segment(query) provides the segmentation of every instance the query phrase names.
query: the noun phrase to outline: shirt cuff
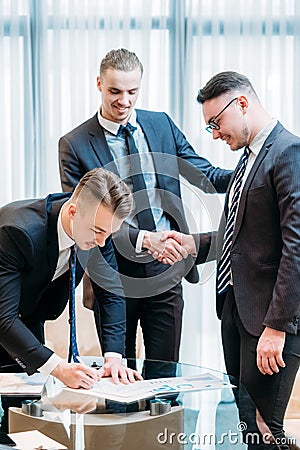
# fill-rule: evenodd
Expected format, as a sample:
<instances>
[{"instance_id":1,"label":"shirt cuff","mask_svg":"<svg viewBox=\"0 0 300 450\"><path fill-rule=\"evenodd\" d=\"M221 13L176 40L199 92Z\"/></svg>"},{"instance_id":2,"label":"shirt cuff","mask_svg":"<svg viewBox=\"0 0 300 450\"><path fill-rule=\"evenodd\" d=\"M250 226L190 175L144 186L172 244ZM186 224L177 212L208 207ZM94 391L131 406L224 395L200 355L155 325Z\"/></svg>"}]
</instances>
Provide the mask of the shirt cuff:
<instances>
[{"instance_id":1,"label":"shirt cuff","mask_svg":"<svg viewBox=\"0 0 300 450\"><path fill-rule=\"evenodd\" d=\"M38 370L40 373L46 376L49 375L62 360L59 356L54 353L50 356L50 357Z\"/></svg>"},{"instance_id":2,"label":"shirt cuff","mask_svg":"<svg viewBox=\"0 0 300 450\"><path fill-rule=\"evenodd\" d=\"M104 358L109 357L114 357L120 359L122 359L122 355L118 353L114 352L108 352L104 353Z\"/></svg>"},{"instance_id":3,"label":"shirt cuff","mask_svg":"<svg viewBox=\"0 0 300 450\"><path fill-rule=\"evenodd\" d=\"M136 250L136 253L141 253L143 250L142 246L144 237L147 231L148 230L140 230L140 231L137 238L135 250Z\"/></svg>"}]
</instances>

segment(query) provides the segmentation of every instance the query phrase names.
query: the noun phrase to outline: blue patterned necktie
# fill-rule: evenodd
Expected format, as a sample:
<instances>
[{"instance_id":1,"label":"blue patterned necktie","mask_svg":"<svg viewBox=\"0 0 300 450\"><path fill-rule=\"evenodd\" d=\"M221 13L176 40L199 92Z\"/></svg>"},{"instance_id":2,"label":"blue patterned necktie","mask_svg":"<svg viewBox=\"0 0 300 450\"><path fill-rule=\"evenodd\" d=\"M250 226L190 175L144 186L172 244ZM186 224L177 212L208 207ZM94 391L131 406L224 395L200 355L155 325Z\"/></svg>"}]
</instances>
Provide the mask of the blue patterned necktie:
<instances>
[{"instance_id":1,"label":"blue patterned necktie","mask_svg":"<svg viewBox=\"0 0 300 450\"><path fill-rule=\"evenodd\" d=\"M76 317L75 308L76 308L75 301L75 291L76 269L76 254L75 247L74 244L71 248L71 252L69 260L69 314L70 334L69 351L68 358L68 362L79 362L77 358L79 355L76 336Z\"/></svg>"},{"instance_id":2,"label":"blue patterned necktie","mask_svg":"<svg viewBox=\"0 0 300 450\"><path fill-rule=\"evenodd\" d=\"M126 126L120 125L118 135L124 134L129 155L133 157L130 160L131 173L130 175L132 180L134 193L138 193L134 197L137 212L136 216L139 224L139 228L143 230L155 231L156 227L152 212L145 182L141 166L139 152L135 144L133 132L137 129L128 123Z\"/></svg>"},{"instance_id":3,"label":"blue patterned necktie","mask_svg":"<svg viewBox=\"0 0 300 450\"><path fill-rule=\"evenodd\" d=\"M246 147L240 162L238 170L237 170L234 182L233 195L228 215L225 229L224 240L221 258L218 265L217 276L217 291L219 295L226 292L229 286L231 278L231 270L230 253L236 217L237 212L241 193L241 189L243 178L247 165L250 152L250 148Z\"/></svg>"}]
</instances>

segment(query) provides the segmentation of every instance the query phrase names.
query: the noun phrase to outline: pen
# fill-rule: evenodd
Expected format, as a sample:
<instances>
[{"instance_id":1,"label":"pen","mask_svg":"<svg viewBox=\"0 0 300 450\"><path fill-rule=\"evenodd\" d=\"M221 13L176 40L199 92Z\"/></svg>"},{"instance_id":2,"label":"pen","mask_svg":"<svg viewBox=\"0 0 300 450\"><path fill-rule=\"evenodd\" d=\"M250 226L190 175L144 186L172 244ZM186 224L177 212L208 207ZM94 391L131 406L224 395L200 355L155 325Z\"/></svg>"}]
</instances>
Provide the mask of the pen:
<instances>
[{"instance_id":1,"label":"pen","mask_svg":"<svg viewBox=\"0 0 300 450\"><path fill-rule=\"evenodd\" d=\"M82 359L80 356L77 356L77 358L78 362L85 366L89 367ZM95 385L99 386L100 384L101 383L97 380L93 380L95 381Z\"/></svg>"},{"instance_id":2,"label":"pen","mask_svg":"<svg viewBox=\"0 0 300 450\"><path fill-rule=\"evenodd\" d=\"M83 365L87 366L87 365L82 359L80 356L78 356L76 357L80 364L81 363Z\"/></svg>"}]
</instances>

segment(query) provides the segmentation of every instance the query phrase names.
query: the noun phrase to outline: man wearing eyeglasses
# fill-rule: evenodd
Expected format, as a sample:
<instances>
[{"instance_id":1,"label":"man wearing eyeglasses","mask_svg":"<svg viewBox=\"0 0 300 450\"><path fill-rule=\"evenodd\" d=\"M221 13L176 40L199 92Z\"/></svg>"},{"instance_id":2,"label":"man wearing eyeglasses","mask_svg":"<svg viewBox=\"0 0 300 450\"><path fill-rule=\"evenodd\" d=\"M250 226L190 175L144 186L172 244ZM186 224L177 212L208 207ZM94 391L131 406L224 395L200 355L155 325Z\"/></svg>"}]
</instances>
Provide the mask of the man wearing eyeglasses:
<instances>
[{"instance_id":1,"label":"man wearing eyeglasses","mask_svg":"<svg viewBox=\"0 0 300 450\"><path fill-rule=\"evenodd\" d=\"M232 151L245 149L227 190L224 219L217 235L217 313L221 321L223 346L227 372L244 385L255 403L257 411L251 410L251 406L242 395L238 400L241 420L246 423L245 439L249 449L289 449L283 430L283 419L300 362L300 175L300 138L290 133L263 108L252 85L246 77L234 72L225 72L215 75L199 92L197 100L203 105L203 114L212 138L224 140ZM176 237L190 254L196 250L192 237L180 235ZM263 430L258 412L267 426ZM203 262L203 254L199 251L198 262ZM259 435L260 441L250 439ZM176 239L174 231L171 236ZM170 261L166 255L165 262Z\"/></svg>"}]
</instances>

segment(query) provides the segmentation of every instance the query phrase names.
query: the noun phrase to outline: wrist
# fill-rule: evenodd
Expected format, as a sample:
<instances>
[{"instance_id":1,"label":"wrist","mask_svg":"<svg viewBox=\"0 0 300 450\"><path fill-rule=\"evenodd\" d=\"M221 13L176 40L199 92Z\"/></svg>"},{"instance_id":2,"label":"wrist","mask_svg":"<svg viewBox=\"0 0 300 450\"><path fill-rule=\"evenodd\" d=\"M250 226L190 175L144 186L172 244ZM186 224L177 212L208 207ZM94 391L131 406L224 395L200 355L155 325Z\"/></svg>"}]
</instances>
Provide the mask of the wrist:
<instances>
[{"instance_id":1,"label":"wrist","mask_svg":"<svg viewBox=\"0 0 300 450\"><path fill-rule=\"evenodd\" d=\"M51 375L57 378L59 378L64 373L65 365L66 363L64 361L60 361L56 366L51 372Z\"/></svg>"},{"instance_id":2,"label":"wrist","mask_svg":"<svg viewBox=\"0 0 300 450\"><path fill-rule=\"evenodd\" d=\"M150 237L151 233L148 231L146 231L144 235L143 241L142 244L142 248L149 250L151 247L151 241Z\"/></svg>"},{"instance_id":3,"label":"wrist","mask_svg":"<svg viewBox=\"0 0 300 450\"><path fill-rule=\"evenodd\" d=\"M181 235L183 236L182 240L182 244L183 246L189 254L193 256L197 256L196 246L195 243L194 239L192 235Z\"/></svg>"},{"instance_id":4,"label":"wrist","mask_svg":"<svg viewBox=\"0 0 300 450\"><path fill-rule=\"evenodd\" d=\"M266 327L264 331L265 331L266 334L273 336L285 336L285 331L274 329L275 328Z\"/></svg>"}]
</instances>

